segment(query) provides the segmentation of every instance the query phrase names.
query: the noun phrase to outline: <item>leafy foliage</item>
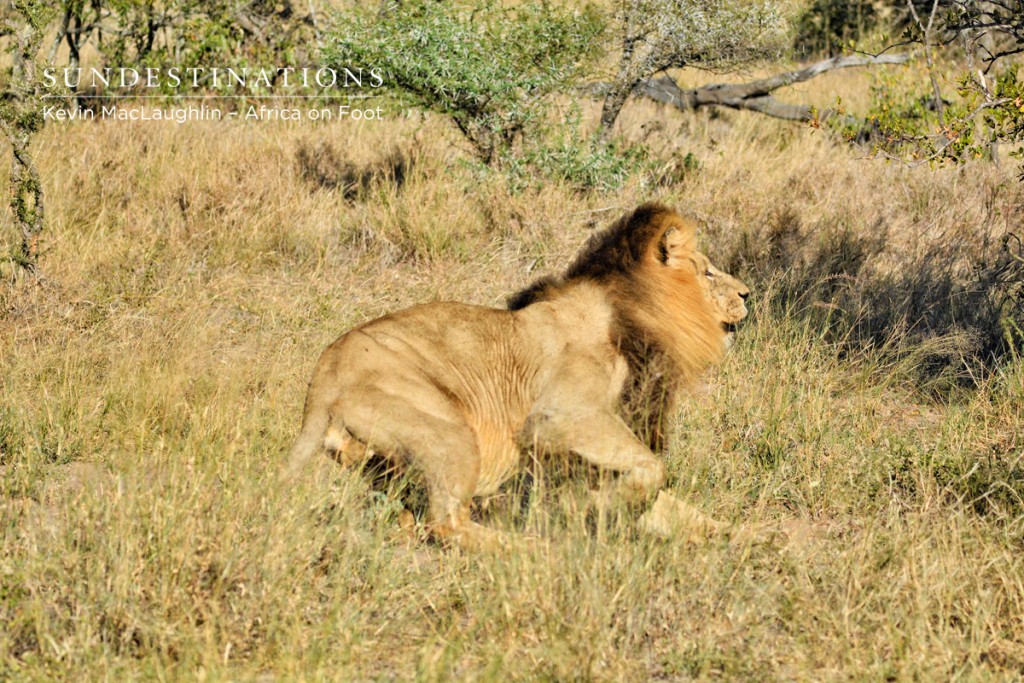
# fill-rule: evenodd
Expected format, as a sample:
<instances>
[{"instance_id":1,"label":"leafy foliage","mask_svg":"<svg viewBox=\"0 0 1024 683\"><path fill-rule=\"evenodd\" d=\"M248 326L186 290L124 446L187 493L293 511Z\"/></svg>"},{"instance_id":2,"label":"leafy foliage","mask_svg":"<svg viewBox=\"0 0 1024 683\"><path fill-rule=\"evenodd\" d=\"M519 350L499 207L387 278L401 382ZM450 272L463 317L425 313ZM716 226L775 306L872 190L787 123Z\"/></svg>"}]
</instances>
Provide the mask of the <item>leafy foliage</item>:
<instances>
[{"instance_id":1,"label":"leafy foliage","mask_svg":"<svg viewBox=\"0 0 1024 683\"><path fill-rule=\"evenodd\" d=\"M1019 76L1018 65L1011 65L996 80L991 93L994 103L984 111L983 118L995 139L1014 142L1024 141L1024 85ZM963 87L974 101L983 101L986 93L967 81ZM1024 151L1019 148L1009 153L1016 158L1024 158Z\"/></svg>"},{"instance_id":2,"label":"leafy foliage","mask_svg":"<svg viewBox=\"0 0 1024 683\"><path fill-rule=\"evenodd\" d=\"M626 45L634 48L633 58L638 58L648 67L657 71L686 64L698 64L707 69L728 69L745 62L778 54L785 27L783 15L779 6L771 1L709 3L698 0L627 0L619 6L620 29L624 32Z\"/></svg>"},{"instance_id":3,"label":"leafy foliage","mask_svg":"<svg viewBox=\"0 0 1024 683\"><path fill-rule=\"evenodd\" d=\"M545 96L568 86L581 74L596 53L604 26L601 16L591 8L572 13L553 4L529 2L509 9L489 0L454 7L432 2L407 2L371 20L363 14L342 17L339 23L346 29L337 32L326 52L328 63L336 68L357 67L382 69L387 85L408 104L443 113L450 118L486 163L498 161L501 152L513 146L525 129L537 123L546 107Z\"/></svg>"},{"instance_id":4,"label":"leafy foliage","mask_svg":"<svg viewBox=\"0 0 1024 683\"><path fill-rule=\"evenodd\" d=\"M30 150L32 139L42 126L45 90L37 77L37 57L47 26L55 13L49 3L42 0L16 0L11 4L15 15L2 26L2 34L12 36L8 49L13 61L0 103L0 127L12 151L12 161L9 179L10 187L10 206L21 233L21 249L10 255L11 259L27 270L35 270L40 235L44 227L44 193L40 177Z\"/></svg>"},{"instance_id":5,"label":"leafy foliage","mask_svg":"<svg viewBox=\"0 0 1024 683\"><path fill-rule=\"evenodd\" d=\"M912 163L960 163L971 159L991 156L993 143L1015 143L1024 141L1024 85L1019 78L1017 66L1013 65L982 86L974 75L966 73L959 77L955 100L942 100L941 107L937 106L927 84L922 82L907 83L905 79L893 74L880 75L871 89L872 103L866 116L837 119L830 124L848 140L871 144L876 152L884 156L906 160ZM1011 150L1009 156L1021 158L1021 150Z\"/></svg>"},{"instance_id":6,"label":"leafy foliage","mask_svg":"<svg viewBox=\"0 0 1024 683\"><path fill-rule=\"evenodd\" d=\"M1024 140L1024 86L1019 79L1018 64L1006 59L1024 52L1024 0L1002 0L998 2L978 3L968 0L951 0L941 13L934 3L929 11L917 1L907 7L914 21L905 23L904 39L922 44L931 84L930 92L894 88L885 82L873 92L873 106L867 117L859 122L850 119L840 123L849 137L861 141L870 140L883 155L916 163L933 162L962 162L968 159L987 156L995 158L998 144L1016 145ZM944 80L956 80L956 93L942 93L939 72L951 68L955 75ZM930 56L935 47L943 47L950 66L939 66ZM1014 149L1009 155L1020 157L1020 149Z\"/></svg>"},{"instance_id":7,"label":"leafy foliage","mask_svg":"<svg viewBox=\"0 0 1024 683\"><path fill-rule=\"evenodd\" d=\"M53 7L61 20L49 28L56 33L49 53L52 60L60 44L66 43L68 50L68 67L73 70L79 66L81 52L88 46L96 51L90 67L177 68L181 70L229 65L235 68L281 68L307 63L315 52L316 14L311 3L308 15L300 15L295 8L296 0L273 2L266 0L169 0L140 2L136 0L64 0ZM206 73L197 82L208 90L217 90L210 73ZM174 89L164 82L161 87L169 95Z\"/></svg>"},{"instance_id":8,"label":"leafy foliage","mask_svg":"<svg viewBox=\"0 0 1024 683\"><path fill-rule=\"evenodd\" d=\"M990 65L1003 58L1012 56L1024 52L1024 0L998 0L987 2L976 2L972 0L951 0L949 10L945 18L945 29L949 40L962 36L971 50L977 49L982 59Z\"/></svg>"},{"instance_id":9,"label":"leafy foliage","mask_svg":"<svg viewBox=\"0 0 1024 683\"><path fill-rule=\"evenodd\" d=\"M581 192L595 191L606 192L619 189L633 176L650 170L651 162L647 148L637 145L631 146L616 140L606 142L595 138L586 138L582 132L581 115L578 108L574 107L558 130L525 143L522 155L506 154L501 164L513 190L520 190L548 181L564 183Z\"/></svg>"},{"instance_id":10,"label":"leafy foliage","mask_svg":"<svg viewBox=\"0 0 1024 683\"><path fill-rule=\"evenodd\" d=\"M116 30L105 32L96 45L106 64L142 67L209 67L229 59L231 65L237 67L285 67L297 65L303 56L314 51L303 47L312 43L313 36L309 22L297 16L291 2L270 3L259 0L170 0L165 3L141 3L130 0L105 0L99 14Z\"/></svg>"}]
</instances>

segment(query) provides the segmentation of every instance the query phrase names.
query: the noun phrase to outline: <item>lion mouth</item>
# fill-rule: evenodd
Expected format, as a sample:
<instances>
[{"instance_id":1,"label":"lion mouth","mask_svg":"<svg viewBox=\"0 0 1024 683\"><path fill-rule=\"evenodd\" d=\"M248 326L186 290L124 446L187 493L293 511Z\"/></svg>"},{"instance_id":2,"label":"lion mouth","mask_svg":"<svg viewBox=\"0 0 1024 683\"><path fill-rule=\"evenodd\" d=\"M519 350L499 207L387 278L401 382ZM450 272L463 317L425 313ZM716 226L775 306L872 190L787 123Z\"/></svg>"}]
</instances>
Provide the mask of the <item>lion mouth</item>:
<instances>
[{"instance_id":1,"label":"lion mouth","mask_svg":"<svg viewBox=\"0 0 1024 683\"><path fill-rule=\"evenodd\" d=\"M723 332L724 330L728 334L735 335L737 328L737 323L722 323Z\"/></svg>"}]
</instances>

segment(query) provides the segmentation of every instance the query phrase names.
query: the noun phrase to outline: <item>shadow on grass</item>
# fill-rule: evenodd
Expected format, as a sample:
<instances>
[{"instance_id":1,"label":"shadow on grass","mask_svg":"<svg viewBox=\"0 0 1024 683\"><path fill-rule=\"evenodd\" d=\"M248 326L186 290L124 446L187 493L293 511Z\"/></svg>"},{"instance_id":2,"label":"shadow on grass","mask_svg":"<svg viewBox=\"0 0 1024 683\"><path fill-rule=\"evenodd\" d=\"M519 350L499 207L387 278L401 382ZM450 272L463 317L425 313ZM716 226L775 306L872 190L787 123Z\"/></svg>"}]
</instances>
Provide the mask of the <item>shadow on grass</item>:
<instances>
[{"instance_id":1,"label":"shadow on grass","mask_svg":"<svg viewBox=\"0 0 1024 683\"><path fill-rule=\"evenodd\" d=\"M975 384L1019 350L1024 342L1024 249L1018 234L946 234L913 254L901 255L898 261L886 252L890 237L884 225L877 225L866 235L839 224L809 231L795 212L787 210L776 214L760 235L746 231L722 260L728 269L770 293L763 303L827 328L841 355L875 350L899 356L914 355L914 373L920 384L934 390Z\"/></svg>"},{"instance_id":2,"label":"shadow on grass","mask_svg":"<svg viewBox=\"0 0 1024 683\"><path fill-rule=\"evenodd\" d=\"M340 191L347 200L353 201L361 198L375 186L391 186L400 191L415 164L415 150L409 151L395 147L388 150L376 159L366 164L358 164L348 159L328 141L313 142L301 141L296 150L296 160L301 177L313 186L329 190Z\"/></svg>"}]
</instances>

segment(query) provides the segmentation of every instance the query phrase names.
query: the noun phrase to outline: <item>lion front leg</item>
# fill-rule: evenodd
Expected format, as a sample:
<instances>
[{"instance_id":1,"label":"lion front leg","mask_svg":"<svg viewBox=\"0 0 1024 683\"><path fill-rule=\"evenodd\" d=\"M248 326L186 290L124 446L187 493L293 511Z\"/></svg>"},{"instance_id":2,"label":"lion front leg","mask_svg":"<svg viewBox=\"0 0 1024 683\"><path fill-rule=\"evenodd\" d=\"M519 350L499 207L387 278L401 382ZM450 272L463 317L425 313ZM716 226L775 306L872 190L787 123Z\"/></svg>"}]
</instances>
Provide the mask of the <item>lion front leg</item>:
<instances>
[{"instance_id":1,"label":"lion front leg","mask_svg":"<svg viewBox=\"0 0 1024 683\"><path fill-rule=\"evenodd\" d=\"M614 496L629 502L643 502L655 494L665 482L665 467L661 460L637 438L621 418L609 412L579 413L552 411L538 411L529 418L521 436L524 442L551 452L573 452L598 468L620 473L615 483Z\"/></svg>"},{"instance_id":2,"label":"lion front leg","mask_svg":"<svg viewBox=\"0 0 1024 683\"><path fill-rule=\"evenodd\" d=\"M510 546L510 538L500 531L488 528L470 520L469 505L453 497L446 491L433 488L430 492L430 511L429 532L435 539L447 543L451 543L465 550L475 552L500 550Z\"/></svg>"}]
</instances>

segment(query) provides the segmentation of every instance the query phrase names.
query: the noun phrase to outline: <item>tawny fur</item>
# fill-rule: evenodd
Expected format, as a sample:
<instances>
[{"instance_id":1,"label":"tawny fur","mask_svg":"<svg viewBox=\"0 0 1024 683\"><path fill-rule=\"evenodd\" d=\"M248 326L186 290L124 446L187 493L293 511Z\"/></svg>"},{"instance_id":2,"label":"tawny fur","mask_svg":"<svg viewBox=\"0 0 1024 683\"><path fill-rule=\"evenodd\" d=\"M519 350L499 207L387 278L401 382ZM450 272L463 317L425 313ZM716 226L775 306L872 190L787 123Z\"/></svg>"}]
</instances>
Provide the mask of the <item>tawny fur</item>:
<instances>
[{"instance_id":1,"label":"tawny fur","mask_svg":"<svg viewBox=\"0 0 1024 683\"><path fill-rule=\"evenodd\" d=\"M306 400L303 424L285 472L293 477L327 441L342 463L370 448L387 458L410 465L423 475L430 505L429 520L432 533L467 547L484 547L502 543L501 536L469 520L468 505L473 497L489 495L518 468L525 449L578 455L598 467L619 473L615 490L624 497L644 499L659 489L664 480L664 465L651 449L663 447L665 417L681 387L694 383L707 368L721 360L732 331L726 328L747 315L722 305L731 294L715 286L710 264L696 249L694 226L666 207L648 203L593 237L562 277L544 279L510 299L509 311L449 302L428 304L400 311L353 328L325 350L315 368ZM742 302L748 290L734 279L732 297Z\"/></svg>"}]
</instances>

